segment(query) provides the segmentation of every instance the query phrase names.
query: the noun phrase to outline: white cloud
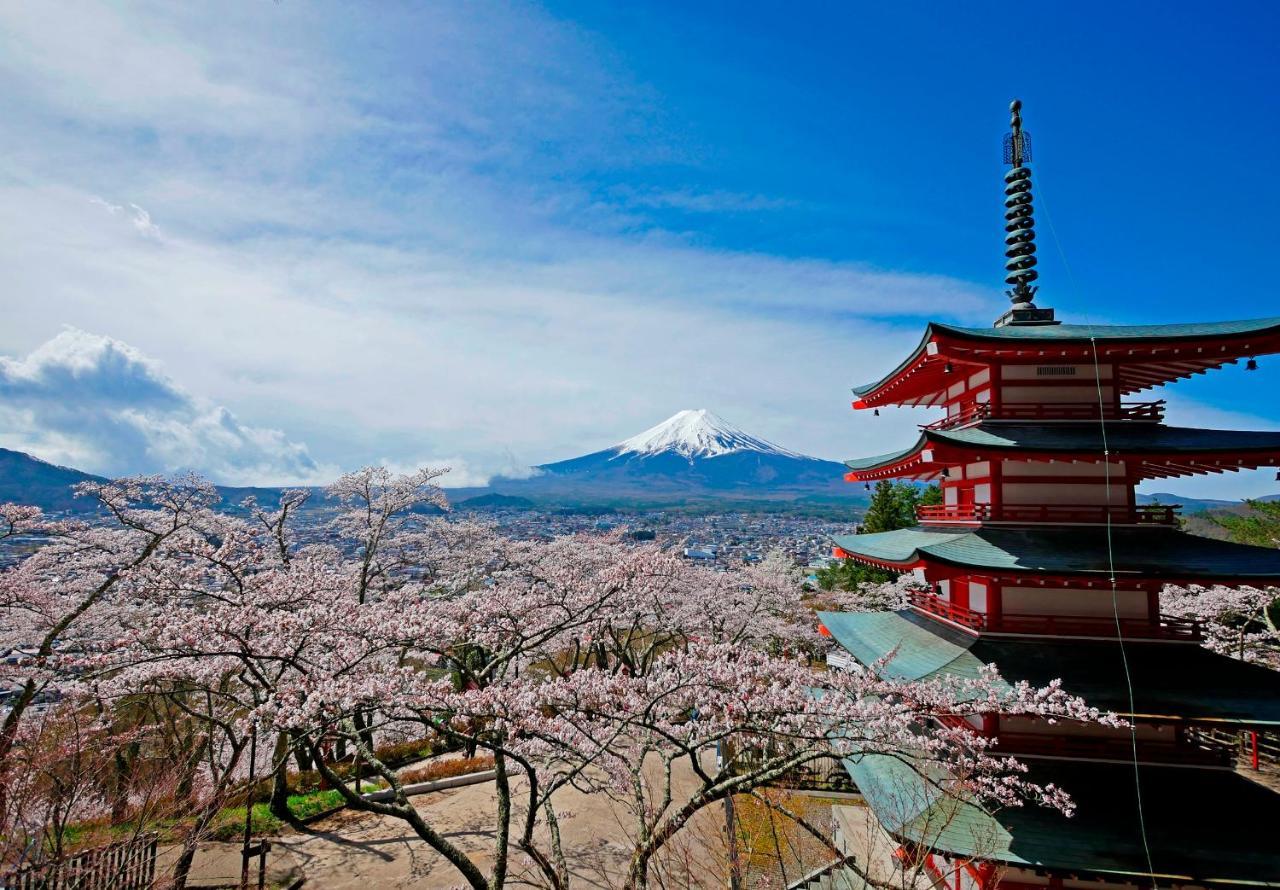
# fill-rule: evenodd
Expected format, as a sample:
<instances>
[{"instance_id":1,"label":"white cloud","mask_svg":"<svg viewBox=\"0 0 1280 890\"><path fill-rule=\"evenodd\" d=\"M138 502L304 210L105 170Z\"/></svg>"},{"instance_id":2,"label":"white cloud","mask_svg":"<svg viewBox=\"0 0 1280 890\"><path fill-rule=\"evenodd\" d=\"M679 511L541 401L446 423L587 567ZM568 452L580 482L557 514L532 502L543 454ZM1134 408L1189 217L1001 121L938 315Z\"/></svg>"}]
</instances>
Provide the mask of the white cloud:
<instances>
[{"instance_id":1,"label":"white cloud","mask_svg":"<svg viewBox=\"0 0 1280 890\"><path fill-rule=\"evenodd\" d=\"M197 468L211 474L218 482L243 483L269 478L285 482L315 481L327 477L302 444L290 441L281 431L242 424L229 409L188 394L167 376L160 365L123 342L69 328L21 359L0 358L0 443L107 476Z\"/></svg>"},{"instance_id":2,"label":"white cloud","mask_svg":"<svg viewBox=\"0 0 1280 890\"><path fill-rule=\"evenodd\" d=\"M89 199L90 203L101 207L114 216L122 215L130 221L137 232L145 237L160 238L160 228L153 222L149 213L144 209L135 204L130 203L127 207L120 205L113 204L97 196L93 196Z\"/></svg>"},{"instance_id":3,"label":"white cloud","mask_svg":"<svg viewBox=\"0 0 1280 890\"><path fill-rule=\"evenodd\" d=\"M0 5L0 88L8 123L0 132L0 260L9 304L0 344L13 387L34 375L47 381L28 403L2 406L4 444L102 472L191 466L229 481L270 483L330 476L381 458L405 468L449 454L456 486L605 447L688 407L708 406L751 432L796 450L833 458L891 451L912 441L925 412L885 411L879 419L849 410L849 385L877 377L916 344L924 316L987 322L1004 307L997 290L921 270L725 249L663 229L656 212L673 209L707 215L791 210L786 198L696 181L706 151L661 112L661 100L586 33L526 5L379 5L376 13L321 2L198 6L167 4ZM650 167L686 170L688 182L646 181ZM86 396L114 379L118 392ZM74 400L59 411L55 390Z\"/></svg>"}]
</instances>

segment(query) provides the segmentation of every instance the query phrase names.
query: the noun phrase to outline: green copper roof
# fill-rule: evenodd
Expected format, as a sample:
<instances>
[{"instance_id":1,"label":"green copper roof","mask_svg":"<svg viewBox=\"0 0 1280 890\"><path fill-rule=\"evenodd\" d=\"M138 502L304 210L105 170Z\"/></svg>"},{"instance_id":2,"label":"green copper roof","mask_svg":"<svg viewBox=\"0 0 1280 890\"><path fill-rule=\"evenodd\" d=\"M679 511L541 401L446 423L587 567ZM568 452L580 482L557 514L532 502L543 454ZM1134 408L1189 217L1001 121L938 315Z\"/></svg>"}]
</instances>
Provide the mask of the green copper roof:
<instances>
[{"instance_id":1,"label":"green copper roof","mask_svg":"<svg viewBox=\"0 0 1280 890\"><path fill-rule=\"evenodd\" d=\"M976 678L984 664L968 652L975 638L917 616L912 612L818 612L818 618L836 641L861 663L869 666L892 651L895 655L883 666L882 675L897 680L914 681L944 674Z\"/></svg>"},{"instance_id":2,"label":"green copper roof","mask_svg":"<svg viewBox=\"0 0 1280 890\"><path fill-rule=\"evenodd\" d=\"M919 344L901 364L886 376L874 382L852 388L853 394L861 396L878 388L912 362L923 350L932 337L940 334L958 338L996 342L1038 342L1059 344L1069 342L1145 340L1150 341L1190 340L1280 333L1280 317L1245 320L1154 325L1092 325L1070 324L970 328L931 322Z\"/></svg>"},{"instance_id":3,"label":"green copper roof","mask_svg":"<svg viewBox=\"0 0 1280 890\"><path fill-rule=\"evenodd\" d=\"M999 340L1043 340L1054 341L1098 339L1107 340L1206 338L1280 332L1280 316L1258 319L1149 325L1104 325L1068 324L1037 326L1016 326L969 328L931 322L930 327L936 331L968 338Z\"/></svg>"},{"instance_id":4,"label":"green copper roof","mask_svg":"<svg viewBox=\"0 0 1280 890\"><path fill-rule=\"evenodd\" d=\"M1214 451L1280 451L1280 432L1237 431L1165 426L1161 424L1135 423L1115 423L1106 425L1104 443L1102 426L1096 422L1057 424L1032 424L997 422L986 422L966 429L929 431L928 440L969 446L1044 451L1080 451L1101 453L1106 447L1115 456L1123 457L1125 453L1197 452Z\"/></svg>"},{"instance_id":5,"label":"green copper roof","mask_svg":"<svg viewBox=\"0 0 1280 890\"><path fill-rule=\"evenodd\" d=\"M881 562L908 564L923 558L958 566L994 572L1111 576L1110 553L1117 577L1130 576L1168 578L1280 580L1280 550L1213 540L1166 528L1113 527L1109 539L1106 527L1013 528L991 527L963 530L934 529L918 527L882 533L833 537L834 543L845 551Z\"/></svg>"},{"instance_id":6,"label":"green copper roof","mask_svg":"<svg viewBox=\"0 0 1280 890\"><path fill-rule=\"evenodd\" d=\"M985 421L977 425L957 430L932 430L924 432L913 446L897 452L846 461L844 465L853 470L864 470L891 464L915 454L930 444L942 444L970 448L1031 452L1102 453L1108 449L1112 456L1121 459L1128 455L1222 452L1280 452L1280 432L1221 430L1167 426L1150 423L1114 423L1106 426L1104 443L1102 427L1096 422L1040 424Z\"/></svg>"},{"instance_id":7,"label":"green copper roof","mask_svg":"<svg viewBox=\"0 0 1280 890\"><path fill-rule=\"evenodd\" d=\"M1146 845L1141 825L1133 765L1028 759L1028 780L1059 785L1073 797L1077 810L1071 819L1051 809L1028 805L989 812L972 802L949 797L937 787L942 777L890 755L866 755L845 760L846 768L883 826L894 836L965 857L1068 873L1152 877L1162 881L1280 887L1280 847L1275 843L1274 826L1280 823L1280 796L1232 771L1142 765L1139 770Z\"/></svg>"},{"instance_id":8,"label":"green copper roof","mask_svg":"<svg viewBox=\"0 0 1280 890\"><path fill-rule=\"evenodd\" d=\"M903 612L819 613L819 618L835 640L861 663L868 666L893 653L880 672L893 679L914 680L942 677L976 678L985 665L994 664L1005 680L1041 686L1060 678L1065 690L1086 700L1093 707L1128 715L1156 718L1190 719L1256 726L1280 726L1280 673L1216 654L1196 644L1128 641L1124 644L1135 696L1130 706L1124 662L1117 642L970 636L910 611Z\"/></svg>"}]
</instances>

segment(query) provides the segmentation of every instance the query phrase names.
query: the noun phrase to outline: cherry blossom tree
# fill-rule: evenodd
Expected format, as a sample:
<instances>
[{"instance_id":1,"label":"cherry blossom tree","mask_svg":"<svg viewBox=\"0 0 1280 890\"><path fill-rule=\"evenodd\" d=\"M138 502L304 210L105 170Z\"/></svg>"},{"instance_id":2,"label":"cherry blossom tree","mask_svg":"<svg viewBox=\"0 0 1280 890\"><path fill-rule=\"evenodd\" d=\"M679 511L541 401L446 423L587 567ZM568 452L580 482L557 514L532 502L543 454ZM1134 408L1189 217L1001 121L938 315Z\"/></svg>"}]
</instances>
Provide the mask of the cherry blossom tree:
<instances>
[{"instance_id":1,"label":"cherry blossom tree","mask_svg":"<svg viewBox=\"0 0 1280 890\"><path fill-rule=\"evenodd\" d=\"M171 483L154 477L107 483L81 483L76 493L94 500L110 521L49 521L32 508L9 505L0 506L0 539L29 534L42 539L42 544L32 555L0 574L0 644L23 654L0 669L0 680L13 689L0 730L0 807L2 811L10 757L23 721L34 705L60 697L77 682L67 663L69 654L90 650L113 635L134 606L129 582L163 554L166 546L186 535L218 498L211 484L188 478Z\"/></svg>"},{"instance_id":2,"label":"cherry blossom tree","mask_svg":"<svg viewBox=\"0 0 1280 890\"><path fill-rule=\"evenodd\" d=\"M898 755L952 776L948 790L1006 806L1028 801L1067 809L1062 792L1028 783L1015 760L989 755L981 738L937 722L936 717L1001 712L1080 721L1103 717L1059 689L1000 684L992 673L973 680L897 683L862 674L813 673L794 654L816 639L814 622L788 565L776 558L732 572L711 572L654 545L635 545L620 534L527 541L503 539L491 525L446 517L435 470L400 476L372 468L344 477L329 490L337 506L326 542L299 546L293 527L305 493L287 491L277 506L249 505L245 519L215 513L213 490L199 482L125 481L93 490L106 507L107 524L48 529L50 543L3 576L8 615L23 616L21 602L38 604L27 620L41 632L39 654L27 674L79 701L160 702L191 729L203 792L191 805L199 828L248 776L247 748L262 738L268 769L281 773L291 752L303 751L351 807L400 819L476 889L507 884L514 851L526 855L542 884L565 889L571 876L559 843L556 792L571 787L613 796L632 816L627 887L647 887L655 860L709 805L760 787L823 757ZM492 864L484 868L414 808L396 772L376 756L374 733L411 733L491 753L496 772ZM370 799L349 781L333 740L341 740L389 789L388 799ZM15 529L39 518L10 510ZM672 782L677 770L693 781Z\"/></svg>"},{"instance_id":3,"label":"cherry blossom tree","mask_svg":"<svg viewBox=\"0 0 1280 890\"><path fill-rule=\"evenodd\" d=\"M1280 594L1273 588L1261 589L1250 587L1201 586L1181 587L1169 585L1161 592L1161 612L1201 622L1205 635L1205 646L1217 652L1242 660L1280 669L1280 630L1277 626L1276 619Z\"/></svg>"}]
</instances>

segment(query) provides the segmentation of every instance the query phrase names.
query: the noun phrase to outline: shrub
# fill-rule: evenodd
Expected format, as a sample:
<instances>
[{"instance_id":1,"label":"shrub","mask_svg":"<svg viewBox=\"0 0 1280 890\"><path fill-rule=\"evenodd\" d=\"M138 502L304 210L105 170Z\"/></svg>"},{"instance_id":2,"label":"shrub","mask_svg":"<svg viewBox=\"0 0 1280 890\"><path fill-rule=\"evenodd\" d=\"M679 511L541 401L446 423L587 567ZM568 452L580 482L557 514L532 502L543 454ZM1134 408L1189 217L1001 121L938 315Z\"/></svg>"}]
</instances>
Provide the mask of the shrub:
<instances>
[{"instance_id":1,"label":"shrub","mask_svg":"<svg viewBox=\"0 0 1280 890\"><path fill-rule=\"evenodd\" d=\"M406 771L400 777L403 784L411 784L432 781L494 769L494 758L490 756L478 756L471 758L464 758L439 761L420 768Z\"/></svg>"}]
</instances>

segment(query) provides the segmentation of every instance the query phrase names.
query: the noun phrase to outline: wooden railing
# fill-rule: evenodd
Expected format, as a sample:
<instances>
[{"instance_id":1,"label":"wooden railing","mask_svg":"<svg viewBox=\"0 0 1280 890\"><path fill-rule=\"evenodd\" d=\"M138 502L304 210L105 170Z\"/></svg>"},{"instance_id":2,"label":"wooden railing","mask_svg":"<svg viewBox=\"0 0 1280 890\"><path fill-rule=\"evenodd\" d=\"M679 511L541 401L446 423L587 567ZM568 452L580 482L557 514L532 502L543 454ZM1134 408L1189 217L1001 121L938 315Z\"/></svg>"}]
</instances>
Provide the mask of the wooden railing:
<instances>
[{"instance_id":1,"label":"wooden railing","mask_svg":"<svg viewBox=\"0 0 1280 890\"><path fill-rule=\"evenodd\" d=\"M977 404L929 424L921 425L922 430L942 430L966 426L984 420L1114 420L1159 422L1164 419L1165 400L1148 402L1125 402L1118 405L1093 402L1073 403L1002 403L997 410L989 403Z\"/></svg>"},{"instance_id":2,"label":"wooden railing","mask_svg":"<svg viewBox=\"0 0 1280 890\"><path fill-rule=\"evenodd\" d=\"M994 632L1018 634L1039 634L1059 636L1116 637L1117 633L1126 638L1199 641L1204 637L1200 623L1193 620L1162 614L1154 621L1141 618L1122 618L1117 621L1113 616L1068 616L1003 613L987 622L987 629Z\"/></svg>"},{"instance_id":3,"label":"wooden railing","mask_svg":"<svg viewBox=\"0 0 1280 890\"><path fill-rule=\"evenodd\" d=\"M1002 420L1120 420L1158 422L1164 419L1165 400L1148 402L1127 402L1117 405L1095 402L1073 403L1002 403L991 419Z\"/></svg>"},{"instance_id":4,"label":"wooden railing","mask_svg":"<svg viewBox=\"0 0 1280 890\"><path fill-rule=\"evenodd\" d=\"M1128 737L1073 735L1054 733L1023 733L1000 730L994 734L993 748L1001 754L1118 760L1132 761L1134 754L1133 741ZM1140 739L1137 746L1138 759L1143 762L1227 766L1234 760L1233 745L1193 732L1179 741ZM962 729L977 735L985 734L962 717L955 715L942 715L936 719L948 727Z\"/></svg>"},{"instance_id":5,"label":"wooden railing","mask_svg":"<svg viewBox=\"0 0 1280 890\"><path fill-rule=\"evenodd\" d=\"M79 852L62 859L30 866L4 875L2 883L4 890L34 890L48 888L74 888L78 890L150 890L155 882L157 846L157 835L147 834L133 839Z\"/></svg>"},{"instance_id":6,"label":"wooden railing","mask_svg":"<svg viewBox=\"0 0 1280 890\"><path fill-rule=\"evenodd\" d=\"M1130 506L1076 505L993 505L989 504L951 505L923 505L917 508L917 519L922 522L975 524L985 522L1077 524L1103 524L1110 520L1113 524L1136 525L1176 525L1181 505L1163 505L1157 504Z\"/></svg>"},{"instance_id":7,"label":"wooden railing","mask_svg":"<svg viewBox=\"0 0 1280 890\"><path fill-rule=\"evenodd\" d=\"M986 618L984 614L956 604L935 595L913 589L908 595L911 606L922 611L971 628L980 630L986 626Z\"/></svg>"},{"instance_id":8,"label":"wooden railing","mask_svg":"<svg viewBox=\"0 0 1280 890\"><path fill-rule=\"evenodd\" d=\"M988 417L990 413L990 404L978 404L957 414L948 416L927 425L921 425L921 430L934 430L949 429L968 425Z\"/></svg>"},{"instance_id":9,"label":"wooden railing","mask_svg":"<svg viewBox=\"0 0 1280 890\"><path fill-rule=\"evenodd\" d=\"M1001 732L996 735L995 750L1002 754L1104 759L1132 761L1134 755L1133 743L1129 738L1097 737L1051 734ZM1231 763L1233 752L1225 746L1189 740L1183 743L1158 742L1151 740L1139 740L1136 748L1139 761L1153 763L1173 763L1212 766L1226 766Z\"/></svg>"},{"instance_id":10,"label":"wooden railing","mask_svg":"<svg viewBox=\"0 0 1280 890\"><path fill-rule=\"evenodd\" d=\"M1200 623L1191 619L1161 614L1154 621L1141 618L1122 618L1118 620L1109 616L1071 616L1006 613L990 615L957 604L931 593L918 590L909 593L909 604L917 610L975 630L999 633L1056 636L1114 638L1118 633L1125 638L1199 641L1204 637Z\"/></svg>"}]
</instances>

